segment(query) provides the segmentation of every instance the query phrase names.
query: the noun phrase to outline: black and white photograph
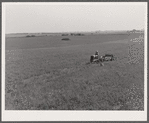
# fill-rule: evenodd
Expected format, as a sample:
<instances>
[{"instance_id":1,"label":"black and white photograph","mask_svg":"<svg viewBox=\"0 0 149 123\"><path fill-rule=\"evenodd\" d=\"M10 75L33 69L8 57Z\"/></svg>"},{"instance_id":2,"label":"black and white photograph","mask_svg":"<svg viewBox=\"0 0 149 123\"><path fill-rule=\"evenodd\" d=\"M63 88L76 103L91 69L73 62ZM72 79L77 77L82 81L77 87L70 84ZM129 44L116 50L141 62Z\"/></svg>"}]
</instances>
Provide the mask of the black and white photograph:
<instances>
[{"instance_id":1,"label":"black and white photograph","mask_svg":"<svg viewBox=\"0 0 149 123\"><path fill-rule=\"evenodd\" d=\"M2 119L5 121L9 121L13 120L18 121L41 121L39 120L48 121L99 121L121 121L119 120L133 121L138 120L147 121L147 2L24 2L3 2L2 5Z\"/></svg>"}]
</instances>

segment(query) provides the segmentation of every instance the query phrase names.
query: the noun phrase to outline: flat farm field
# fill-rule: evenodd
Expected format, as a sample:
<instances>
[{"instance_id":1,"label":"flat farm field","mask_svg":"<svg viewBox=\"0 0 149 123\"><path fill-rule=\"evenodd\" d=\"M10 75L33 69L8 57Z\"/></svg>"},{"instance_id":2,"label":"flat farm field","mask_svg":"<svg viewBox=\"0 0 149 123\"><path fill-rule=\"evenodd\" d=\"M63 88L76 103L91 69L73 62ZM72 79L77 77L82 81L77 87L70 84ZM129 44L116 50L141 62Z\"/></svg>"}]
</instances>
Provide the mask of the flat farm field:
<instances>
[{"instance_id":1,"label":"flat farm field","mask_svg":"<svg viewBox=\"0 0 149 123\"><path fill-rule=\"evenodd\" d=\"M5 62L6 62L5 79L5 109L8 110L144 110L144 41L143 34L102 34L100 35L69 36L54 36L32 37L12 37L6 38L6 49L5 53L6 57ZM104 62L104 66L100 66L100 64L89 64L90 56L94 54L97 49L99 51L99 55L105 55L107 52L112 54L117 58L113 61ZM60 40L63 38L68 38L71 40Z\"/></svg>"}]
</instances>

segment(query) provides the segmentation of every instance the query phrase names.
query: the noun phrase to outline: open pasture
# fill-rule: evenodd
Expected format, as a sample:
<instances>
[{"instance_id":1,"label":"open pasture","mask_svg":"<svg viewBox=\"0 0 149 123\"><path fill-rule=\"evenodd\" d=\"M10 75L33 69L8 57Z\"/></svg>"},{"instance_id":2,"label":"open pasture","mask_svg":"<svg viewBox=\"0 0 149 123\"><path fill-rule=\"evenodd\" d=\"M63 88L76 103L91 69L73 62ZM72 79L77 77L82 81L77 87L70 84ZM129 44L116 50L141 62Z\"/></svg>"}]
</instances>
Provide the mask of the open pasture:
<instances>
[{"instance_id":1,"label":"open pasture","mask_svg":"<svg viewBox=\"0 0 149 123\"><path fill-rule=\"evenodd\" d=\"M6 68L5 91L5 109L8 110L144 110L144 64L143 49L144 39L137 36L141 34L134 35L140 42L130 42L130 40L132 35L113 34L104 34L100 35L71 36L56 36L34 37L26 37L6 38ZM102 67L98 64L89 64L89 57L94 54L97 49L100 55L104 55L106 53L111 53L116 57L116 61L107 62L103 63L106 64ZM65 37L71 39L68 41L60 40Z\"/></svg>"}]
</instances>

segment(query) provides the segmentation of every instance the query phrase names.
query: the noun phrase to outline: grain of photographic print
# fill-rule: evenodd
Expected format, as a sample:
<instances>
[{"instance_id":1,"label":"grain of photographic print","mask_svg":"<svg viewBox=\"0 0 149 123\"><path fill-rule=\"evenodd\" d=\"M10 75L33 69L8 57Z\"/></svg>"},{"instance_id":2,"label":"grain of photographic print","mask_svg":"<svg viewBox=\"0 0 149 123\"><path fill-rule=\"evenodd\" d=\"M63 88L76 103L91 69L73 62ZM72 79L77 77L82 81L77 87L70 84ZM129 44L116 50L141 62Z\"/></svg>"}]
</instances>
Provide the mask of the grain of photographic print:
<instances>
[{"instance_id":1,"label":"grain of photographic print","mask_svg":"<svg viewBox=\"0 0 149 123\"><path fill-rule=\"evenodd\" d=\"M2 120L5 121L147 121L147 2L24 2L3 2L2 5L2 65Z\"/></svg>"}]
</instances>

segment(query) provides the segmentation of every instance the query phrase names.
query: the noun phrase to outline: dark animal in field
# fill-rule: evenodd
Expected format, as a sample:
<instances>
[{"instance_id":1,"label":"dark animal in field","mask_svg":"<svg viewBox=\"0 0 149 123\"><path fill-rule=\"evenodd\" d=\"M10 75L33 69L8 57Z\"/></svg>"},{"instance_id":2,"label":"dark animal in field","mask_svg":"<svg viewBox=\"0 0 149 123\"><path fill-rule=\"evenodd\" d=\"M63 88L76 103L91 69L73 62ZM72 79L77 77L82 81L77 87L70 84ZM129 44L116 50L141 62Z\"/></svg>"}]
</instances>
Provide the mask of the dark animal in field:
<instances>
[{"instance_id":1,"label":"dark animal in field","mask_svg":"<svg viewBox=\"0 0 149 123\"><path fill-rule=\"evenodd\" d=\"M99 57L99 55L92 55L90 58L90 63L98 63L96 64L100 63L101 66L104 66L103 61L104 61L102 57Z\"/></svg>"},{"instance_id":2,"label":"dark animal in field","mask_svg":"<svg viewBox=\"0 0 149 123\"><path fill-rule=\"evenodd\" d=\"M90 58L90 62L92 63L95 62L99 62L99 60L98 56L94 55L93 54Z\"/></svg>"}]
</instances>

